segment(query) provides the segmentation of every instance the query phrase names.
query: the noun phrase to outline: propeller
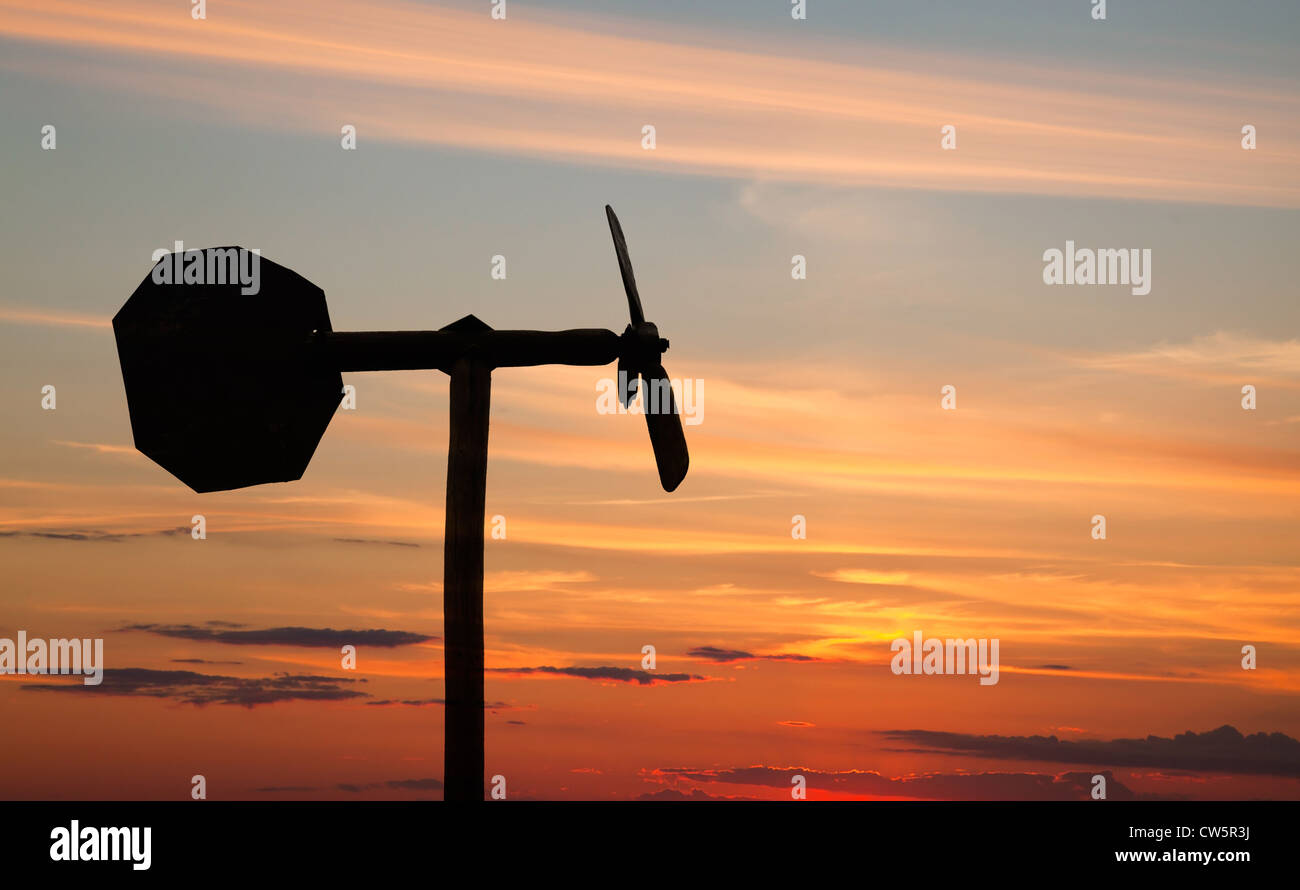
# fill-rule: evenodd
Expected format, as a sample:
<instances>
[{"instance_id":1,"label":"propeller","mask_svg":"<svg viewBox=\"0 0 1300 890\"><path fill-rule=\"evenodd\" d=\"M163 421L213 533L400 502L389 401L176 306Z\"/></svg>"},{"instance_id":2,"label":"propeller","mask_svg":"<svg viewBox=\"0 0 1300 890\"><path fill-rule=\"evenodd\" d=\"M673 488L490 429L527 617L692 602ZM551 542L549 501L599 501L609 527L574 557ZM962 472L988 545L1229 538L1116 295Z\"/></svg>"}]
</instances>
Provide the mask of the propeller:
<instances>
[{"instance_id":1,"label":"propeller","mask_svg":"<svg viewBox=\"0 0 1300 890\"><path fill-rule=\"evenodd\" d=\"M620 402L625 408L640 389L650 438L662 486L668 492L675 490L687 474L689 457L682 424L668 375L661 362L661 355L669 348L669 341L660 337L656 326L645 319L624 235L620 223L611 206L606 205L606 213L628 302L631 321L622 335L623 346L618 363Z\"/></svg>"}]
</instances>

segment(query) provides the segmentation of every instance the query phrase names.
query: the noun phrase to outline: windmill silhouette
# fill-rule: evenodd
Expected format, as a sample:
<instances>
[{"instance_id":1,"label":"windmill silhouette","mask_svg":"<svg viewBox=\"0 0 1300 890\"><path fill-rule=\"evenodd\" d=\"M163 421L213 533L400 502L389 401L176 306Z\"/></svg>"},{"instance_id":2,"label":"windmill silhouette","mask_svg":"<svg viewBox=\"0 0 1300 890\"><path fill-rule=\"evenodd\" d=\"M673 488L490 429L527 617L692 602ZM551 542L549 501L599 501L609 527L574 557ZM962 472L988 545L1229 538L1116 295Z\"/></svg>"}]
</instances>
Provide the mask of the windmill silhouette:
<instances>
[{"instance_id":1,"label":"windmill silhouette","mask_svg":"<svg viewBox=\"0 0 1300 890\"><path fill-rule=\"evenodd\" d=\"M112 319L136 448L199 493L300 479L342 397L341 372L438 369L450 375L450 420L444 549L445 740L444 800L483 800L484 767L483 551L491 373L494 368L554 364L597 366L618 361L620 402L627 407L639 387L661 485L671 493L685 477L689 460L681 420L661 357L670 345L644 315L622 229L612 207L605 207L632 320L621 335L601 328L558 331L494 330L471 314L437 331L332 332L323 291L295 272L262 258L258 293L243 294L239 283L158 283L151 272Z\"/></svg>"}]
</instances>

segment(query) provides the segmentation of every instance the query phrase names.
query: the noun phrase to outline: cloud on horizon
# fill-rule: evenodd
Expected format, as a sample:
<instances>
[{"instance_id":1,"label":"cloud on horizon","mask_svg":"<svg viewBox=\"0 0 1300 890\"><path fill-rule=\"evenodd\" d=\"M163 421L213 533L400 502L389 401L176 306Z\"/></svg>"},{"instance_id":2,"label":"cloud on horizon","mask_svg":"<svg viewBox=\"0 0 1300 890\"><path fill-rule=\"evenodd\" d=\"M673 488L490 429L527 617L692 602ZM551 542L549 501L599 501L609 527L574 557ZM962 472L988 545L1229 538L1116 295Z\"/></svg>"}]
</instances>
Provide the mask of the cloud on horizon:
<instances>
[{"instance_id":1,"label":"cloud on horizon","mask_svg":"<svg viewBox=\"0 0 1300 890\"><path fill-rule=\"evenodd\" d=\"M913 776L887 777L876 771L842 770L818 770L796 767L782 768L759 766L719 769L666 768L650 771L649 776L688 780L694 782L777 787L788 790L795 775L803 775L811 796L817 792L940 800L1012 800L1035 801L1060 800L1090 800L1093 774L1106 775L1108 800L1129 800L1150 796L1136 794L1107 772L1068 772L1055 775L1034 773L937 773Z\"/></svg>"},{"instance_id":2,"label":"cloud on horizon","mask_svg":"<svg viewBox=\"0 0 1300 890\"><path fill-rule=\"evenodd\" d=\"M691 789L688 793L672 788L649 792L636 796L635 800L640 801L747 801L759 800L759 798L736 796L723 796L709 794L699 789Z\"/></svg>"},{"instance_id":3,"label":"cloud on horizon","mask_svg":"<svg viewBox=\"0 0 1300 890\"><path fill-rule=\"evenodd\" d=\"M686 682L706 682L714 678L682 673L663 674L652 672L611 666L591 667L556 667L543 665L537 667L485 668L486 672L515 676L524 676L541 674L573 677L592 680L633 683L644 686Z\"/></svg>"},{"instance_id":4,"label":"cloud on horizon","mask_svg":"<svg viewBox=\"0 0 1300 890\"><path fill-rule=\"evenodd\" d=\"M399 706L410 707L444 707L446 703L444 698L429 698L427 699L409 699L399 700L389 699L366 702L366 706L385 707ZM499 702L484 702L484 710L514 710L514 706Z\"/></svg>"},{"instance_id":5,"label":"cloud on horizon","mask_svg":"<svg viewBox=\"0 0 1300 890\"><path fill-rule=\"evenodd\" d=\"M915 747L887 749L905 753L950 754L959 753L992 759L1156 768L1300 778L1300 741L1279 732L1244 735L1229 724L1203 733L1188 731L1171 738L1150 735L1143 739L1081 740L1061 740L1054 736L1001 736L909 730L877 731L891 741L912 743Z\"/></svg>"},{"instance_id":6,"label":"cloud on horizon","mask_svg":"<svg viewBox=\"0 0 1300 890\"><path fill-rule=\"evenodd\" d=\"M768 655L754 654L746 651L733 649L725 649L713 646L699 646L687 650L686 656L715 663L728 663L746 660L764 660L802 662L815 662L823 660L813 656L797 654L778 654Z\"/></svg>"},{"instance_id":7,"label":"cloud on horizon","mask_svg":"<svg viewBox=\"0 0 1300 890\"><path fill-rule=\"evenodd\" d=\"M167 637L232 645L276 645L315 648L338 648L344 645L364 647L392 648L437 640L440 637L410 632L379 629L347 630L322 629L290 626L253 630L219 629L210 622L206 628L190 624L171 625L159 624L136 624L124 626L121 630L145 632Z\"/></svg>"},{"instance_id":8,"label":"cloud on horizon","mask_svg":"<svg viewBox=\"0 0 1300 890\"><path fill-rule=\"evenodd\" d=\"M76 683L24 683L22 689L89 695L128 696L175 700L181 703L202 706L212 704L237 705L247 707L291 701L340 701L366 697L370 694L351 688L346 684L367 683L366 679L336 678L313 675L278 673L269 677L245 678L205 674L183 670L157 670L142 668L104 669L101 685L89 687L78 679Z\"/></svg>"},{"instance_id":9,"label":"cloud on horizon","mask_svg":"<svg viewBox=\"0 0 1300 890\"><path fill-rule=\"evenodd\" d=\"M365 791L387 788L391 789L417 791L433 791L442 790L443 782L436 778L395 779L380 782L358 783L339 783L330 787L288 785L284 786L266 786L254 788L253 792L264 793L298 793L324 791L342 791L350 793L360 793Z\"/></svg>"},{"instance_id":10,"label":"cloud on horizon","mask_svg":"<svg viewBox=\"0 0 1300 890\"><path fill-rule=\"evenodd\" d=\"M363 544L394 546L417 548L422 546L418 543L395 540L385 540L354 538L347 538L337 537L333 540L340 543Z\"/></svg>"},{"instance_id":11,"label":"cloud on horizon","mask_svg":"<svg viewBox=\"0 0 1300 890\"><path fill-rule=\"evenodd\" d=\"M177 527L145 532L108 532L97 530L78 530L62 531L40 530L12 530L0 531L0 538L11 537L27 537L78 542L119 542L133 538L164 536L187 535L192 531L188 526Z\"/></svg>"}]
</instances>

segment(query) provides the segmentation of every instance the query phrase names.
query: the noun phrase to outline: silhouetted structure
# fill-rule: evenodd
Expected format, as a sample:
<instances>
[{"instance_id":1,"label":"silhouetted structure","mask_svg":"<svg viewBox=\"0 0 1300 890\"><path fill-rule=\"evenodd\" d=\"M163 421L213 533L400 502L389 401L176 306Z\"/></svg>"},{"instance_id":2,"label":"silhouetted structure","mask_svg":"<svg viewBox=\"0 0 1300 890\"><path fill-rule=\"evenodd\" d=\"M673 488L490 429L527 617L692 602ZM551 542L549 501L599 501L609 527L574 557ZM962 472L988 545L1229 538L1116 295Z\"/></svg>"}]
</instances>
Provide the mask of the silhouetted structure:
<instances>
[{"instance_id":1,"label":"silhouetted structure","mask_svg":"<svg viewBox=\"0 0 1300 890\"><path fill-rule=\"evenodd\" d=\"M491 377L493 368L556 364L596 366L618 361L620 401L626 406L640 383L650 437L662 485L671 493L687 475L688 457L681 421L660 356L670 345L644 317L623 234L613 209L605 206L632 319L621 336L603 328L560 331L496 331L471 314L436 332L332 332L323 291L287 268L261 258L259 291L245 295L239 283L158 283L151 272L122 307L113 322L136 448L199 493L300 479L342 396L341 372L439 368L451 377L450 424L444 553L445 731L444 799L482 801L484 772L483 611L483 542ZM651 411L651 392L656 392L658 411Z\"/></svg>"}]
</instances>

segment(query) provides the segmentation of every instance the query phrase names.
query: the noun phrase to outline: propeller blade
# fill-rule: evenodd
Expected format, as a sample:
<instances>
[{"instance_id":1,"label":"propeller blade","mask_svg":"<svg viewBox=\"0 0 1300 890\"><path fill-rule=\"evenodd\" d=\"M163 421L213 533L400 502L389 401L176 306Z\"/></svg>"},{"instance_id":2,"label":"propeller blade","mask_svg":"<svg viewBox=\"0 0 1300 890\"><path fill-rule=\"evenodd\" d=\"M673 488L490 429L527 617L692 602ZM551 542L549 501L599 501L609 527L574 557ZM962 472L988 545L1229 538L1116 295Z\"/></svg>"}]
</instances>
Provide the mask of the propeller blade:
<instances>
[{"instance_id":1,"label":"propeller blade","mask_svg":"<svg viewBox=\"0 0 1300 890\"><path fill-rule=\"evenodd\" d=\"M618 399L623 408L627 408L635 398L640 384L640 378L637 371L632 367L625 357L620 357L617 365L618 375Z\"/></svg>"},{"instance_id":2,"label":"propeller blade","mask_svg":"<svg viewBox=\"0 0 1300 890\"><path fill-rule=\"evenodd\" d=\"M668 376L661 363L645 374L642 386L642 404L662 486L668 492L674 491L685 477L690 462L680 415L677 408Z\"/></svg>"},{"instance_id":3,"label":"propeller blade","mask_svg":"<svg viewBox=\"0 0 1300 890\"><path fill-rule=\"evenodd\" d=\"M606 205L607 218L613 239L621 274L628 300L631 322L634 327L643 324L645 320L625 239L619 221L610 205Z\"/></svg>"}]
</instances>

